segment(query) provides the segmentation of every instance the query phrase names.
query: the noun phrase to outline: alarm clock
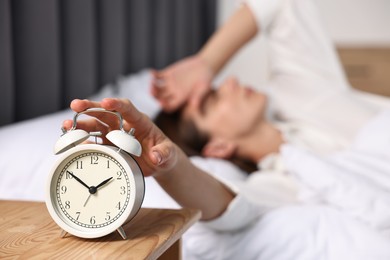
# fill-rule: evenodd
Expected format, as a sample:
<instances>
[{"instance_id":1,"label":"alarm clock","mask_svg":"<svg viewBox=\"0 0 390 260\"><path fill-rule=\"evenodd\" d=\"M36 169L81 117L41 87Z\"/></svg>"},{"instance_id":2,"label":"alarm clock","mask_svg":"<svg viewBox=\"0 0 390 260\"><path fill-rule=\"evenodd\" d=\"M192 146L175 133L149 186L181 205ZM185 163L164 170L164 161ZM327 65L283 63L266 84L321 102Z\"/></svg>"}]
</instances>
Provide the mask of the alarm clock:
<instances>
[{"instance_id":1,"label":"alarm clock","mask_svg":"<svg viewBox=\"0 0 390 260\"><path fill-rule=\"evenodd\" d=\"M46 205L53 220L63 229L62 236L67 233L84 238L95 238L104 236L118 230L122 238L127 239L123 226L135 216L141 207L143 201L145 190L144 178L141 169L132 155L141 156L142 148L139 142L134 137L134 128L127 132L123 129L123 120L120 113L99 108L91 108L74 115L72 128L67 131L63 129L63 134L55 144L54 153L60 155L50 172L47 184ZM113 130L105 136L114 145L105 145L97 143L97 137L103 134L99 132L88 132L76 128L78 115L92 113L110 113L118 117L119 123L119 130ZM91 137L95 137L95 143L82 143Z\"/></svg>"}]
</instances>

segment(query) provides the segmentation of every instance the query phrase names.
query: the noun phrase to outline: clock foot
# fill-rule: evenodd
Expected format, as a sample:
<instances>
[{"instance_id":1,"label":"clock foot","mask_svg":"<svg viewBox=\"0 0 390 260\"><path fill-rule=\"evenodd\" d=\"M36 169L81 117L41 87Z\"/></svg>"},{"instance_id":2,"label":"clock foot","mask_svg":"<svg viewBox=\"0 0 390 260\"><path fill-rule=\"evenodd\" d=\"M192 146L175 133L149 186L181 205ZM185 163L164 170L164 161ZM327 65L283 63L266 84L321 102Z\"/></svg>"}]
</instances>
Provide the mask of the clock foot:
<instances>
[{"instance_id":1,"label":"clock foot","mask_svg":"<svg viewBox=\"0 0 390 260\"><path fill-rule=\"evenodd\" d=\"M125 232L123 228L124 227L119 227L117 230L121 237L125 240L127 239L126 233Z\"/></svg>"},{"instance_id":2,"label":"clock foot","mask_svg":"<svg viewBox=\"0 0 390 260\"><path fill-rule=\"evenodd\" d=\"M67 234L68 233L64 230L62 230L60 236L62 238L64 238Z\"/></svg>"}]
</instances>

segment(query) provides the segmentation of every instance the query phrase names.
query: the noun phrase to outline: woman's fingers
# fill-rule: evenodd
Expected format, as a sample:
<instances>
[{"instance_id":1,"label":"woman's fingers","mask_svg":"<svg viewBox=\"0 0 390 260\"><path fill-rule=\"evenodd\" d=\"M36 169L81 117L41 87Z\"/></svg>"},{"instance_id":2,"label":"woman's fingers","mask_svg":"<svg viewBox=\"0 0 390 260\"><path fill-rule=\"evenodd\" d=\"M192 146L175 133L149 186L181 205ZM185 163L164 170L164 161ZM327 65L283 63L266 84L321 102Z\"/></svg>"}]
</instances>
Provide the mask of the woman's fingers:
<instances>
[{"instance_id":1,"label":"woman's fingers","mask_svg":"<svg viewBox=\"0 0 390 260\"><path fill-rule=\"evenodd\" d=\"M185 95L181 93L180 89L173 89L168 86L167 86L163 88L152 88L152 94L159 102L161 106L164 110L165 111L169 112L174 110L181 106L180 105L185 102Z\"/></svg>"},{"instance_id":2,"label":"woman's fingers","mask_svg":"<svg viewBox=\"0 0 390 260\"><path fill-rule=\"evenodd\" d=\"M77 121L77 127L78 129L82 129L88 132L94 132L98 131L102 132L103 135L105 135L111 130L110 126L104 123L99 120L95 119L91 119L87 120Z\"/></svg>"},{"instance_id":3,"label":"woman's fingers","mask_svg":"<svg viewBox=\"0 0 390 260\"><path fill-rule=\"evenodd\" d=\"M159 99L166 91L167 93L167 83L163 72L160 72L155 70L151 70L152 79L151 80L151 94L157 99Z\"/></svg>"},{"instance_id":4,"label":"woman's fingers","mask_svg":"<svg viewBox=\"0 0 390 260\"><path fill-rule=\"evenodd\" d=\"M186 100L186 96L183 92L183 86L179 86L175 81L175 76L171 71L167 70L167 71L156 72L152 73L153 77L151 87L151 93L159 102L161 106L165 111L170 112L178 108Z\"/></svg>"},{"instance_id":5,"label":"woman's fingers","mask_svg":"<svg viewBox=\"0 0 390 260\"><path fill-rule=\"evenodd\" d=\"M126 130L129 130L131 128L136 128L136 135L147 132L153 127L153 123L151 121L147 116L137 110L133 104L127 99L106 98L102 100L101 105L104 108L108 110L113 110L119 112L122 116L125 121Z\"/></svg>"},{"instance_id":6,"label":"woman's fingers","mask_svg":"<svg viewBox=\"0 0 390 260\"><path fill-rule=\"evenodd\" d=\"M66 130L70 130L71 129L73 124L73 120L68 119L70 120L65 120L62 125L64 126L62 127Z\"/></svg>"},{"instance_id":7,"label":"woman's fingers","mask_svg":"<svg viewBox=\"0 0 390 260\"><path fill-rule=\"evenodd\" d=\"M127 121L132 122L137 122L143 115L143 114L139 112L131 102L127 99L110 98L106 98L101 101L101 106L106 109L112 111L116 111L120 113Z\"/></svg>"},{"instance_id":8,"label":"woman's fingers","mask_svg":"<svg viewBox=\"0 0 390 260\"><path fill-rule=\"evenodd\" d=\"M171 95L172 94L172 90L167 86L163 87L157 87L154 85L152 85L151 92L152 95L158 100L163 99L167 96Z\"/></svg>"},{"instance_id":9,"label":"woman's fingers","mask_svg":"<svg viewBox=\"0 0 390 260\"><path fill-rule=\"evenodd\" d=\"M171 170L173 166L177 163L177 156L176 151L172 142L166 140L154 146L150 149L150 153L149 155L153 164L161 170L166 171Z\"/></svg>"},{"instance_id":10,"label":"woman's fingers","mask_svg":"<svg viewBox=\"0 0 390 260\"><path fill-rule=\"evenodd\" d=\"M99 102L92 101L86 100L82 100L76 99L71 102L71 107L74 111L79 112L85 111L86 109L93 108L103 108L110 111L114 111L119 112L124 120L124 126L126 131L129 131L131 127L143 128L149 124L144 118L148 118L144 114L139 112L129 100L127 99L106 98ZM119 118L111 113L97 112L87 112L88 115L96 118L105 123L109 125L111 129L119 129ZM70 123L66 121L64 124L65 127L70 128ZM138 122L142 120L143 123ZM94 126L90 124L91 128Z\"/></svg>"},{"instance_id":11,"label":"woman's fingers","mask_svg":"<svg viewBox=\"0 0 390 260\"><path fill-rule=\"evenodd\" d=\"M75 99L71 102L70 106L73 111L77 112L81 112L89 108L97 108L101 107L100 104L100 102L92 101L84 99L85 100Z\"/></svg>"},{"instance_id":12,"label":"woman's fingers","mask_svg":"<svg viewBox=\"0 0 390 260\"><path fill-rule=\"evenodd\" d=\"M120 121L118 117L110 113L98 112L86 112L85 114L91 117L95 117L104 122L112 127L112 129L118 129L119 127ZM101 108L100 102L93 101L87 100L82 100L76 99L72 101L70 106L74 111L79 113L91 108ZM78 119L82 118L82 116L79 116Z\"/></svg>"},{"instance_id":13,"label":"woman's fingers","mask_svg":"<svg viewBox=\"0 0 390 260\"><path fill-rule=\"evenodd\" d=\"M77 121L77 129L81 129L89 133L90 132L95 132L99 131L103 134L99 137L102 138L103 143L109 143L109 142L105 137L110 130L111 132L111 127L108 125L97 119L89 119L87 120L83 120ZM64 129L68 130L72 128L73 122L72 120L67 120L63 122Z\"/></svg>"},{"instance_id":14,"label":"woman's fingers","mask_svg":"<svg viewBox=\"0 0 390 260\"><path fill-rule=\"evenodd\" d=\"M200 110L200 106L206 95L211 91L211 87L209 83L205 81L203 82L199 82L192 92L192 93L188 101L188 105L196 110Z\"/></svg>"}]
</instances>

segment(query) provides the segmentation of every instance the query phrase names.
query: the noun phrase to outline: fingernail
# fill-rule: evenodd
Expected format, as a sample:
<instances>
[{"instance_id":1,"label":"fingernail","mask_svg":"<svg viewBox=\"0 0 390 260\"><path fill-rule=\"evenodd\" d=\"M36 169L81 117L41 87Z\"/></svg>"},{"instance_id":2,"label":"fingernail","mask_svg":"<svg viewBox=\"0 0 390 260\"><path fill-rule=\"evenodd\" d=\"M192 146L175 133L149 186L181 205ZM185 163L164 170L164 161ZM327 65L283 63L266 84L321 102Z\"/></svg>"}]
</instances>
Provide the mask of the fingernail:
<instances>
[{"instance_id":1,"label":"fingernail","mask_svg":"<svg viewBox=\"0 0 390 260\"><path fill-rule=\"evenodd\" d=\"M162 79L156 79L155 81L155 85L160 88L164 87L165 85L165 81Z\"/></svg>"},{"instance_id":2,"label":"fingernail","mask_svg":"<svg viewBox=\"0 0 390 260\"><path fill-rule=\"evenodd\" d=\"M154 151L152 152L157 162L157 165L160 165L162 161L162 157L160 153L156 151Z\"/></svg>"}]
</instances>

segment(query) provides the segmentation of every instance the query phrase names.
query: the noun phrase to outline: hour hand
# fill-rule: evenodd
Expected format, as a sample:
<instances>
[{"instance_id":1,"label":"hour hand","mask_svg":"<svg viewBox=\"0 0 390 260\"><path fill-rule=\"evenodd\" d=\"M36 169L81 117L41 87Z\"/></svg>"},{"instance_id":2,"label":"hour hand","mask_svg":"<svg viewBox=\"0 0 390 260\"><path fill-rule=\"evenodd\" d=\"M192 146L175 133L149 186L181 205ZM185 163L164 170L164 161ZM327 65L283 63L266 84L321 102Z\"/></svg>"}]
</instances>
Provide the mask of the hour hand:
<instances>
[{"instance_id":1,"label":"hour hand","mask_svg":"<svg viewBox=\"0 0 390 260\"><path fill-rule=\"evenodd\" d=\"M114 177L111 177L107 179L102 182L96 186L96 190L97 189L102 186L104 185L112 179Z\"/></svg>"},{"instance_id":2,"label":"hour hand","mask_svg":"<svg viewBox=\"0 0 390 260\"><path fill-rule=\"evenodd\" d=\"M79 178L72 173L73 172L67 171L67 173L71 175L76 180L88 189L90 189L90 187L86 184Z\"/></svg>"}]
</instances>

